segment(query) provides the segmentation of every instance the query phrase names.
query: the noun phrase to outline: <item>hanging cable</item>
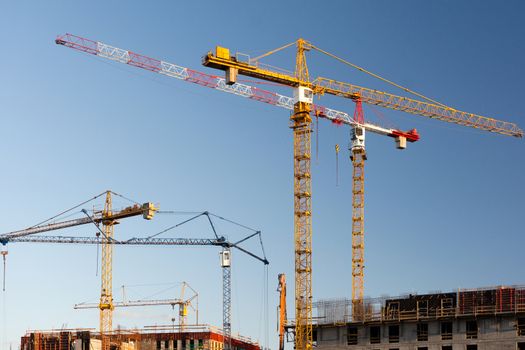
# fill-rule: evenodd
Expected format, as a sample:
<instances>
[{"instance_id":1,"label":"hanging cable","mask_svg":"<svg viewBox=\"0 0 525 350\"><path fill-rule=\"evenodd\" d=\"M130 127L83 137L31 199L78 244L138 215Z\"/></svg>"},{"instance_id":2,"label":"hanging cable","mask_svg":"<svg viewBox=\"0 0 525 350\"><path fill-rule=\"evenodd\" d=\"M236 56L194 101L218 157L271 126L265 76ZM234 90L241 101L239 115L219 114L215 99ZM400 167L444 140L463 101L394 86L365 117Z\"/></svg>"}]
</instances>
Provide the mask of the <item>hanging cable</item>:
<instances>
[{"instance_id":1,"label":"hanging cable","mask_svg":"<svg viewBox=\"0 0 525 350\"><path fill-rule=\"evenodd\" d=\"M340 148L339 144L336 144L335 147L336 165L336 186L340 185L339 184L339 154Z\"/></svg>"},{"instance_id":2,"label":"hanging cable","mask_svg":"<svg viewBox=\"0 0 525 350\"><path fill-rule=\"evenodd\" d=\"M1 336L2 341L0 344L5 343L7 343L7 323L8 325L7 318L7 312L6 308L7 306L6 297L7 293L2 293L2 319L2 338Z\"/></svg>"},{"instance_id":3,"label":"hanging cable","mask_svg":"<svg viewBox=\"0 0 525 350\"><path fill-rule=\"evenodd\" d=\"M98 266L99 260L99 255L100 245L98 241L97 240L96 249L96 276L98 276L99 264ZM98 233L97 231L97 235L98 237Z\"/></svg>"},{"instance_id":4,"label":"hanging cable","mask_svg":"<svg viewBox=\"0 0 525 350\"><path fill-rule=\"evenodd\" d=\"M319 118L317 114L316 116L316 162L318 165L319 156L318 158L319 152Z\"/></svg>"},{"instance_id":5,"label":"hanging cable","mask_svg":"<svg viewBox=\"0 0 525 350\"><path fill-rule=\"evenodd\" d=\"M6 246L2 246L2 251L0 252L3 258L3 289L2 287L3 292L5 292L6 282L6 257L8 253L9 252L5 249L3 248Z\"/></svg>"},{"instance_id":6,"label":"hanging cable","mask_svg":"<svg viewBox=\"0 0 525 350\"><path fill-rule=\"evenodd\" d=\"M265 299L264 312L265 310L265 321L264 325L265 331L265 348L269 350L269 297L268 293L269 279L269 272L268 265L264 265L265 273L265 283L264 287Z\"/></svg>"}]
</instances>

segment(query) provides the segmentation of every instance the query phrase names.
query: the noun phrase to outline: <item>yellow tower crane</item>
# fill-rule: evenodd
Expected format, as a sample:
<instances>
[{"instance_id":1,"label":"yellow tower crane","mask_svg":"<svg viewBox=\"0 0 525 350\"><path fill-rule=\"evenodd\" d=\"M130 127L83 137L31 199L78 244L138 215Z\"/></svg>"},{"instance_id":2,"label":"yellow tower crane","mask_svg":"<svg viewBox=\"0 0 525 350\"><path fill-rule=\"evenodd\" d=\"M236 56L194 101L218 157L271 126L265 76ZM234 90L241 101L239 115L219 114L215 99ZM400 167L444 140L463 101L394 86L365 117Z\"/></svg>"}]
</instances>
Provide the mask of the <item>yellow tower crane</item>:
<instances>
[{"instance_id":1,"label":"yellow tower crane","mask_svg":"<svg viewBox=\"0 0 525 350\"><path fill-rule=\"evenodd\" d=\"M296 313L295 332L295 346L297 350L308 350L312 348L312 284L311 173L310 169L311 149L311 118L310 113L338 124L348 124L352 130L350 150L354 169L353 176L352 205L352 282L353 318L358 321L363 315L364 275L364 190L365 130L394 138L399 149L406 149L406 142L415 142L420 138L415 130L405 131L381 127L364 121L360 103L370 104L514 137L523 137L523 131L515 124L460 111L442 104L381 77L325 51L302 39L284 46L252 59L242 54L230 55L230 49L217 46L214 52L206 53L202 65L225 71L225 79L109 45L104 43L67 33L58 37L55 42L66 47L167 76L261 102L292 110L291 125L294 137L294 216ZM310 82L305 52L314 49L418 97L423 100L414 99L320 77ZM258 60L295 45L296 49L295 73L284 73L279 69L262 65ZM329 94L349 98L356 103L356 112L353 118L346 113L321 106L313 103L313 95ZM236 82L239 74L291 87L294 89L294 98Z\"/></svg>"},{"instance_id":2,"label":"yellow tower crane","mask_svg":"<svg viewBox=\"0 0 525 350\"><path fill-rule=\"evenodd\" d=\"M226 82L232 85L236 82L238 73L295 87L293 113L291 117L291 127L293 131L294 149L294 229L295 255L295 307L296 311L295 320L295 343L296 349L310 349L312 345L312 264L311 183L311 127L312 119L310 113L313 100L305 54L311 47L307 41L300 39L296 42L296 54L295 75L293 76L258 68L238 61L231 57L228 49L217 47L216 54L208 53L205 57L203 62L205 66L226 70ZM277 50L291 46L290 44Z\"/></svg>"},{"instance_id":3,"label":"yellow tower crane","mask_svg":"<svg viewBox=\"0 0 525 350\"><path fill-rule=\"evenodd\" d=\"M515 124L460 111L442 104L385 79L323 50L300 38L296 43L297 50L295 76L288 75L259 63L259 59L293 45L293 42L254 59L242 59L245 55L230 55L229 49L218 47L204 57L202 65L226 71L225 81L229 84L236 84L238 74L294 87L294 113L292 117L292 128L294 132L294 170L295 258L296 314L295 345L297 350L309 350L312 346L312 304L311 225L310 126L311 120L308 114L311 109L313 94L320 95L325 93L352 99L356 103L350 148L353 167L352 214L352 298L353 302L352 315L355 320L361 320L364 314L364 163L366 159L365 142L365 133L366 127L361 105L363 102L388 108L510 136L523 137L523 131ZM312 49L316 50L417 96L426 101L412 99L325 78L318 78L310 82L304 52ZM388 136L395 137L398 148L404 149L407 141L416 141L419 137L415 131L405 133L394 132Z\"/></svg>"},{"instance_id":4,"label":"yellow tower crane","mask_svg":"<svg viewBox=\"0 0 525 350\"><path fill-rule=\"evenodd\" d=\"M161 299L154 299L150 300L146 299L134 300L127 300L125 294L125 286L122 286L123 293L123 297L122 301L112 302L113 308L125 307L163 306L168 304L174 309L177 304L178 308L179 323L178 327L179 331L183 332L187 322L188 306L195 311L195 324L198 324L198 293L186 282L182 282L181 293L181 298ZM100 308L100 303L79 303L74 305L74 309L91 309ZM189 297L184 299L184 293L186 288L190 289L194 293ZM75 238L71 238L68 243L78 244L80 242ZM196 305L194 308L193 301L196 300ZM108 245L114 245L112 242ZM87 244L84 241L83 244Z\"/></svg>"},{"instance_id":5,"label":"yellow tower crane","mask_svg":"<svg viewBox=\"0 0 525 350\"><path fill-rule=\"evenodd\" d=\"M48 224L40 224L27 229L9 232L0 235L0 243L4 246L11 241L30 235L93 223L98 227L101 223L103 227L101 231L103 236L100 241L102 246L101 269L101 291L100 300L98 307L100 310L100 332L101 336L102 350L109 350L109 334L112 330L112 315L114 307L112 288L112 262L114 235L114 225L119 224L118 220L130 217L142 215L144 219L151 220L154 214L158 209L154 204L149 202L141 205L136 204L117 211L113 211L112 206L112 191L108 191L94 197L95 199L105 194L105 202L103 210L94 211L90 216L86 210L81 210L87 217L67 221L55 222Z\"/></svg>"}]
</instances>

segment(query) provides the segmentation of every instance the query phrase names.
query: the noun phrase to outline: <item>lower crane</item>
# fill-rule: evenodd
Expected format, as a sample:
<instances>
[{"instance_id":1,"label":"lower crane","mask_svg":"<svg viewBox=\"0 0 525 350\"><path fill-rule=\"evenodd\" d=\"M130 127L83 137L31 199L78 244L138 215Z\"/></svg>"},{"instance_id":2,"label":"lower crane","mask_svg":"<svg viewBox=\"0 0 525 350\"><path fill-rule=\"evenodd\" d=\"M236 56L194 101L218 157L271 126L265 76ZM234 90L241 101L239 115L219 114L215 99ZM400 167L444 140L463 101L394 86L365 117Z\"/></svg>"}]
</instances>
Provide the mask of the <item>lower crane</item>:
<instances>
[{"instance_id":1,"label":"lower crane","mask_svg":"<svg viewBox=\"0 0 525 350\"><path fill-rule=\"evenodd\" d=\"M130 206L118 211L114 211L112 207L112 194L117 194L109 190L101 194L94 197L93 200L105 195L104 209L100 211L94 211L91 216L84 210L86 217L78 219L64 221L47 224L43 223L23 230L13 231L0 235L0 243L4 246L9 242L19 239L23 239L35 234L88 224L95 224L99 229L103 236L99 242L102 246L101 281L101 290L100 301L98 306L100 310L100 332L101 336L102 350L109 350L108 333L112 332L112 313L114 309L112 291L112 265L113 247L111 243L114 239L114 225L118 224L121 219L137 216L141 216L147 220L151 220L155 212L158 210L153 203L148 202L141 205L137 204ZM4 269L5 267L5 257L8 251L3 249L4 253Z\"/></svg>"},{"instance_id":2,"label":"lower crane","mask_svg":"<svg viewBox=\"0 0 525 350\"><path fill-rule=\"evenodd\" d=\"M261 262L265 265L270 264L264 253L264 247L262 246L261 231L257 231L236 242L230 242L223 236L218 236L215 231L208 212L204 212L196 217L204 215L210 219L210 223L215 234L215 238L154 238L150 237L140 238L134 238L122 241L99 236L95 237L48 236L33 236L30 234L22 234L20 230L9 234L0 235L0 241L4 246L8 243L45 243L68 244L80 244L97 245L102 244L111 248L115 245L168 246L217 246L221 248L220 254L223 279L223 350L231 350L231 249L235 248ZM263 254L261 257L240 246L240 244L256 236L259 237ZM110 344L110 340L109 335L112 330L104 332L101 328L101 340L109 350ZM149 209L143 215L152 215L151 209L157 210L154 206L147 203L142 206ZM91 222L97 222L99 216L89 217L85 218ZM115 306L111 297L111 312ZM115 212L114 216L106 216L106 219L118 215ZM57 223L56 225L63 225L63 223ZM76 225L70 225L66 227L75 226ZM183 222L186 223L192 219Z\"/></svg>"},{"instance_id":3,"label":"lower crane","mask_svg":"<svg viewBox=\"0 0 525 350\"><path fill-rule=\"evenodd\" d=\"M146 300L142 299L138 300L126 300L123 291L123 300L120 302L113 302L113 306L116 308L121 307L132 307L155 306L170 305L172 308L179 307L179 330L183 331L186 324L187 309L190 307L196 312L196 324L198 324L198 294L187 282L182 282L181 298L172 299L162 299ZM79 303L74 305L74 309L90 309L99 308L98 303ZM194 294L188 298L184 298L184 292L186 288L189 288ZM195 300L197 300L197 307L195 308L192 303ZM124 292L124 286L122 286L123 290Z\"/></svg>"}]
</instances>

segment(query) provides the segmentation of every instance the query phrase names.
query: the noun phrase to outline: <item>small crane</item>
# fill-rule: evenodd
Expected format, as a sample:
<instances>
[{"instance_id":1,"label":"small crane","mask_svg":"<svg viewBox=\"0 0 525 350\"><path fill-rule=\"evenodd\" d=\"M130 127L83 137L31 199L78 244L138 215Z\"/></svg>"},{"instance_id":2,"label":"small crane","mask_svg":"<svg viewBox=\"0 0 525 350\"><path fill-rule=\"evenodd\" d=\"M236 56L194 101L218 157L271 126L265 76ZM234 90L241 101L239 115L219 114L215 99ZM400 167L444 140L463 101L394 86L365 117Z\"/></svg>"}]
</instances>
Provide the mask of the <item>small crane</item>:
<instances>
[{"instance_id":1,"label":"small crane","mask_svg":"<svg viewBox=\"0 0 525 350\"><path fill-rule=\"evenodd\" d=\"M179 330L183 331L186 324L187 310L189 306L194 309L196 316L196 324L198 324L198 294L187 282L182 282L181 293L181 297L176 299L158 299L150 300L146 299L134 300L126 300L125 293L125 286L122 286L123 292L123 299L119 302L113 302L113 306L116 308L121 307L131 307L154 306L170 305L173 309L177 305L179 309ZM74 305L74 309L91 309L100 307L97 303L79 303ZM188 288L194 293L188 298L184 298L184 293L186 288ZM196 299L197 305L195 308L192 303Z\"/></svg>"},{"instance_id":2,"label":"small crane","mask_svg":"<svg viewBox=\"0 0 525 350\"><path fill-rule=\"evenodd\" d=\"M261 262L265 265L269 264L264 252L264 248L262 244L261 231L257 231L235 242L230 242L223 236L218 236L210 219L210 224L216 237L212 239L206 238L157 238L153 237L133 238L121 241L115 239L107 240L103 237L81 237L59 236L39 236L19 235L16 237L10 238L4 243L44 243L67 244L80 244L97 245L103 243L109 246L119 245L132 246L138 245L143 246L216 246L221 247L220 258L223 281L223 349L227 350L231 349L231 249L234 248L244 253ZM263 256L261 257L240 246L240 244L254 237L258 237L261 245ZM203 215L209 217L210 213L204 212L182 223L186 223L194 219ZM110 330L105 333L105 344L110 345L109 340ZM171 227L163 232L181 225L180 224ZM112 302L113 307L117 306Z\"/></svg>"},{"instance_id":3,"label":"small crane","mask_svg":"<svg viewBox=\"0 0 525 350\"><path fill-rule=\"evenodd\" d=\"M119 224L118 220L141 215L145 220L151 220L158 209L153 203L149 202L140 205L136 204L117 211L113 211L112 206L112 191L109 190L93 198L93 200L105 194L105 198L104 209L100 211L94 211L92 216L85 210L81 211L87 216L84 218L38 225L22 230L14 231L6 233L0 235L0 242L4 248L7 243L22 239L38 233L52 231L92 223L96 225L103 237L98 240L102 246L101 269L101 291L100 300L98 307L100 310L100 327L102 350L109 350L109 344L107 334L112 331L112 313L114 309L112 291L112 258L113 246L111 243L114 239L114 225ZM2 254L4 258L4 279L5 277L5 257L7 254L7 250L2 250ZM103 228L100 228L101 223Z\"/></svg>"}]
</instances>

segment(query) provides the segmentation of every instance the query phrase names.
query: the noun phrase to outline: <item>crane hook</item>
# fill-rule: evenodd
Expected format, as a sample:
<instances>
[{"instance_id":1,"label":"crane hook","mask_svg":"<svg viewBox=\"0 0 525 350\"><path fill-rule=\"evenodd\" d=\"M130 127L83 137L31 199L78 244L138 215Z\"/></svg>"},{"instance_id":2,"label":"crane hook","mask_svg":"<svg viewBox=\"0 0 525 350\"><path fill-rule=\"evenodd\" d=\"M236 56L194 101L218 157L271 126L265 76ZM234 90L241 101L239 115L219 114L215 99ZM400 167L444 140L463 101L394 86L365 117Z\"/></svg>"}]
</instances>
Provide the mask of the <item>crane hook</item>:
<instances>
[{"instance_id":1,"label":"crane hook","mask_svg":"<svg viewBox=\"0 0 525 350\"><path fill-rule=\"evenodd\" d=\"M337 144L335 145L336 163L336 186L340 185L339 184L339 159L338 159L340 148L339 144Z\"/></svg>"}]
</instances>

